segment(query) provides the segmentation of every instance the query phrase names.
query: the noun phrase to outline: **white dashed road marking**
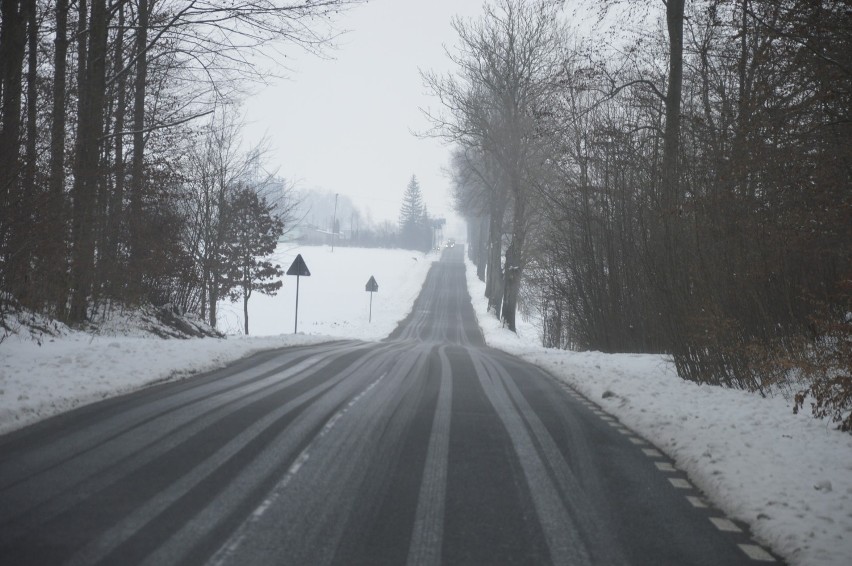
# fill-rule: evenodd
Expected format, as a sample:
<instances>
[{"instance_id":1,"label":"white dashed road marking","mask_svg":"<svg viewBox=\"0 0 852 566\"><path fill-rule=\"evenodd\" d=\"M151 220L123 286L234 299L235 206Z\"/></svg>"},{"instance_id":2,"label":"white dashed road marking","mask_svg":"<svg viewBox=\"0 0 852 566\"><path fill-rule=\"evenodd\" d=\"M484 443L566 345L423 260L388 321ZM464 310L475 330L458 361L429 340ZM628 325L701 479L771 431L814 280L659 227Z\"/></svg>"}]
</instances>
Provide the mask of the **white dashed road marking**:
<instances>
[{"instance_id":1,"label":"white dashed road marking","mask_svg":"<svg viewBox=\"0 0 852 566\"><path fill-rule=\"evenodd\" d=\"M678 478L669 478L669 482L676 488L681 489L692 489L692 485L686 479Z\"/></svg>"},{"instance_id":2,"label":"white dashed road marking","mask_svg":"<svg viewBox=\"0 0 852 566\"><path fill-rule=\"evenodd\" d=\"M728 519L724 518L712 517L709 519L720 531L731 532L743 532L738 526Z\"/></svg>"},{"instance_id":3,"label":"white dashed road marking","mask_svg":"<svg viewBox=\"0 0 852 566\"><path fill-rule=\"evenodd\" d=\"M777 560L762 547L756 544L740 544L736 545L753 561L773 563ZM648 444L645 440L632 435L633 433L607 415L602 414L595 408L591 408L594 412L619 432L627 436L631 443L635 445L643 445ZM721 532L742 533L742 529L729 519L721 517L709 517L710 522ZM674 488L684 490L691 490L694 486L686 479L669 477L668 480ZM677 469L669 461L653 461L654 465L658 471L665 473L678 473ZM692 495L686 495L685 497L692 507L699 509L710 509L708 505L703 498ZM640 448L646 456L653 459L661 459L666 458L657 448Z\"/></svg>"},{"instance_id":4,"label":"white dashed road marking","mask_svg":"<svg viewBox=\"0 0 852 566\"><path fill-rule=\"evenodd\" d=\"M686 498L691 505L696 508L708 508L708 506L702 498L695 496L687 496Z\"/></svg>"},{"instance_id":5,"label":"white dashed road marking","mask_svg":"<svg viewBox=\"0 0 852 566\"><path fill-rule=\"evenodd\" d=\"M776 562L773 556L761 547L757 545L749 544L738 544L739 548L752 560L764 562Z\"/></svg>"}]
</instances>

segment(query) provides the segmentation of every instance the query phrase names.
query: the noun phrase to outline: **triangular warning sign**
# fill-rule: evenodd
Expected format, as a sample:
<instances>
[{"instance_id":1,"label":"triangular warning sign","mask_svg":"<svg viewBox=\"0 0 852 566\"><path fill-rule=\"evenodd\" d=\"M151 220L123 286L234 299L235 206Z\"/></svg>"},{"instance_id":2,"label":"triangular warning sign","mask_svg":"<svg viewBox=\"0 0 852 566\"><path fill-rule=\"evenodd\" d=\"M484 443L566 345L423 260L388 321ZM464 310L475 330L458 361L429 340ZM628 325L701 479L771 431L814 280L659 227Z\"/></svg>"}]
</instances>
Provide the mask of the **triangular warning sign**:
<instances>
[{"instance_id":1,"label":"triangular warning sign","mask_svg":"<svg viewBox=\"0 0 852 566\"><path fill-rule=\"evenodd\" d=\"M302 254L298 254L292 264L287 271L286 274L292 276L311 276L310 272L305 263L301 255Z\"/></svg>"},{"instance_id":2,"label":"triangular warning sign","mask_svg":"<svg viewBox=\"0 0 852 566\"><path fill-rule=\"evenodd\" d=\"M372 275L366 285L366 289L364 289L368 292L378 292L378 285L374 277Z\"/></svg>"}]
</instances>

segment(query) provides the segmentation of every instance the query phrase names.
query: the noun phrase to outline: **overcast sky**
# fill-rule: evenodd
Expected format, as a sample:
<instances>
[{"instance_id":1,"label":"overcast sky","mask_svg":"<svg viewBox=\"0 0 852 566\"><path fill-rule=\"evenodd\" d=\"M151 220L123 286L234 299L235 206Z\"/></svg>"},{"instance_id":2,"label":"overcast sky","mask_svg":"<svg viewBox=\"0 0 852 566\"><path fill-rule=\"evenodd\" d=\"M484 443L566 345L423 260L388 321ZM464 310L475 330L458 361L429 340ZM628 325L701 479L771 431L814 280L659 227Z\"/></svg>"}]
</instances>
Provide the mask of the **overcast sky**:
<instances>
[{"instance_id":1,"label":"overcast sky","mask_svg":"<svg viewBox=\"0 0 852 566\"><path fill-rule=\"evenodd\" d=\"M442 46L456 43L456 35L451 26L452 16L475 17L481 12L482 0L373 0L338 17L338 29L349 30L330 54L333 59L325 60L287 48L288 79L276 82L247 100L245 108L248 123L244 136L252 144L266 132L273 147L270 163L283 177L297 181L300 188L318 187L348 196L363 213L369 212L374 221L397 220L404 190L412 174L417 176L431 215L448 217L452 225L452 207L449 194L449 181L442 170L448 163L449 148L435 139L420 139L410 132L427 130L429 124L418 108L437 105L434 99L426 95L418 69L445 71L452 69Z\"/></svg>"}]
</instances>

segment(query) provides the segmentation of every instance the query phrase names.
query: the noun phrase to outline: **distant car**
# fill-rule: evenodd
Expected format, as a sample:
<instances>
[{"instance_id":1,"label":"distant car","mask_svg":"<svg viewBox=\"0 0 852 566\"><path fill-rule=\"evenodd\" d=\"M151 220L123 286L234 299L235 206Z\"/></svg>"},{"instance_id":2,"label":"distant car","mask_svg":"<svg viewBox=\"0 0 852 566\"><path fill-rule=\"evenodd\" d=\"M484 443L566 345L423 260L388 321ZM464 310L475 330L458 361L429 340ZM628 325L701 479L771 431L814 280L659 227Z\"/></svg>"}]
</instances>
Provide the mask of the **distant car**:
<instances>
[{"instance_id":1,"label":"distant car","mask_svg":"<svg viewBox=\"0 0 852 566\"><path fill-rule=\"evenodd\" d=\"M450 239L449 241L448 239L446 246L447 248L451 248L454 247L455 243L456 242L452 239Z\"/></svg>"}]
</instances>

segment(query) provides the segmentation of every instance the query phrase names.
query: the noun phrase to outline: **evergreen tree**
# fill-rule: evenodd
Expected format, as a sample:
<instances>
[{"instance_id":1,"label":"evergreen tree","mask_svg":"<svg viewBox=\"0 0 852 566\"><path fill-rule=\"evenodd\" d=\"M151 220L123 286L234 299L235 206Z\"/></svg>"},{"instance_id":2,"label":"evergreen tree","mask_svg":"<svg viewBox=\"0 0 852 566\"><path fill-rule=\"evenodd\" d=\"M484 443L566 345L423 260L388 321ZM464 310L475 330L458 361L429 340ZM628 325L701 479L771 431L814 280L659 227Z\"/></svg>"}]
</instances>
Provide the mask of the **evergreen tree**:
<instances>
[{"instance_id":1,"label":"evergreen tree","mask_svg":"<svg viewBox=\"0 0 852 566\"><path fill-rule=\"evenodd\" d=\"M405 248L427 250L431 243L428 225L428 221L425 221L426 211L423 201L421 189L415 175L413 175L406 189L400 213L400 243Z\"/></svg>"},{"instance_id":2,"label":"evergreen tree","mask_svg":"<svg viewBox=\"0 0 852 566\"><path fill-rule=\"evenodd\" d=\"M249 335L249 323L247 305L253 291L274 296L283 284L279 278L283 273L282 267L263 258L274 252L278 239L284 231L284 224L273 212L273 207L251 187L243 187L236 191L228 205L226 246L229 257L225 284L231 300L243 299L245 335Z\"/></svg>"}]
</instances>

